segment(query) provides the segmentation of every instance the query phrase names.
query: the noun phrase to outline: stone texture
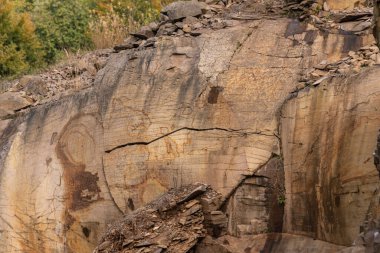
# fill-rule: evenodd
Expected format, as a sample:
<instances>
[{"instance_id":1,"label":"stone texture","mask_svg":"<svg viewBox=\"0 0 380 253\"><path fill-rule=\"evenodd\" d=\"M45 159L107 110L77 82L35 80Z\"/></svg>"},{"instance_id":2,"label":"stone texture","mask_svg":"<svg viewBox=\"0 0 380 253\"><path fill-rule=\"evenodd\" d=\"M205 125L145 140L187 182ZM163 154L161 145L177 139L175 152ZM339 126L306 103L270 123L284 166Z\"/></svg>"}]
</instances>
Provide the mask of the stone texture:
<instances>
[{"instance_id":1,"label":"stone texture","mask_svg":"<svg viewBox=\"0 0 380 253\"><path fill-rule=\"evenodd\" d=\"M182 19L187 17L191 17L200 16L202 13L202 9L205 6L201 3L193 1L179 1L170 4L163 9L162 12L163 13L167 14L170 20L177 20Z\"/></svg>"},{"instance_id":2,"label":"stone texture","mask_svg":"<svg viewBox=\"0 0 380 253\"><path fill-rule=\"evenodd\" d=\"M145 252L188 252L197 243L199 239L204 237L206 232L206 225L211 229L215 229L213 217L217 211L206 210L205 203L219 200L221 195L211 189L206 185L200 184L194 184L192 185L184 186L177 189L173 189L158 198L145 207L136 210L132 213L116 223L108 229L107 233L102 239L98 247L95 248L94 253L103 252L134 252L143 250Z\"/></svg>"},{"instance_id":3,"label":"stone texture","mask_svg":"<svg viewBox=\"0 0 380 253\"><path fill-rule=\"evenodd\" d=\"M377 105L376 67L354 80L343 78L326 87L327 79L309 92L298 82L307 70L323 61L335 62L366 45L372 45L373 39L369 34L342 34L320 30L314 25L272 15L271 19L259 20L253 10L260 5L253 4L250 8L248 0L240 13L237 5L222 16L234 20L233 25L215 30L198 25L194 34L179 36L167 33L155 38L153 45L141 40L124 47L121 52L100 54L101 62L86 61L45 76L51 94L62 89L58 76L67 75L67 85L74 91L59 99L14 114L13 119L0 122L0 252L91 252L96 246L108 224L142 207L168 190L199 181L209 184L221 194L221 201L207 203L211 211L219 211L222 205L237 197L257 193L267 203L266 191L251 185L258 183L250 178L268 175L262 171L273 157L284 155L287 190L285 198L285 230L337 243L349 244L357 233L372 199L369 193L373 191L378 178L376 170L368 158L373 152L377 115L372 107ZM231 212L231 219L236 219L242 231L261 225L260 233L268 225L257 207L258 200L247 213ZM324 147L325 162L336 162L336 167L318 166L319 154L312 151L322 137L329 140ZM215 233L224 234L226 217L216 212L209 223L218 226ZM313 245L310 238L296 237L301 247L339 247L318 241ZM298 98L285 103L282 119L278 113L285 102L301 86ZM293 249L287 238L279 245L280 249ZM224 8L222 3L210 11L218 14ZM305 158L307 166L294 167ZM320 196L319 191L321 184L327 192ZM303 137L295 142L289 140L293 136ZM150 242L141 241L140 250ZM346 108L343 114L338 114L338 108ZM340 129L331 135L326 135L335 128ZM88 88L78 92L74 87ZM338 121L343 115L348 121ZM329 160L334 155L342 159ZM240 185L245 179L248 185ZM266 13L265 7L258 12ZM311 123L305 126L303 120Z\"/></svg>"},{"instance_id":4,"label":"stone texture","mask_svg":"<svg viewBox=\"0 0 380 253\"><path fill-rule=\"evenodd\" d=\"M378 82L379 68L374 68L352 78L344 80L336 78L315 89L305 89L287 102L282 111L281 135L285 169L286 204L285 211L285 231L303 234L335 243L348 245L356 239L361 223L365 220L370 203L379 184L378 173L372 163L371 155L374 149L380 121L377 111L380 101L377 95L379 91Z\"/></svg>"},{"instance_id":5,"label":"stone texture","mask_svg":"<svg viewBox=\"0 0 380 253\"><path fill-rule=\"evenodd\" d=\"M230 198L227 207L227 212L229 219L229 234L237 236L252 234L257 234L269 232L280 232L282 231L285 197L283 164L280 159L277 157L271 159L268 163L257 171L254 176L248 178L243 181Z\"/></svg>"},{"instance_id":6,"label":"stone texture","mask_svg":"<svg viewBox=\"0 0 380 253\"><path fill-rule=\"evenodd\" d=\"M25 108L31 105L31 102L21 96L21 94L16 92L6 92L1 94L0 95L0 119L11 116L12 115L17 111L21 109Z\"/></svg>"},{"instance_id":7,"label":"stone texture","mask_svg":"<svg viewBox=\"0 0 380 253\"><path fill-rule=\"evenodd\" d=\"M367 5L368 3L367 1L363 0L325 0L331 10L351 10L355 8L356 7L363 7Z\"/></svg>"},{"instance_id":8,"label":"stone texture","mask_svg":"<svg viewBox=\"0 0 380 253\"><path fill-rule=\"evenodd\" d=\"M229 236L224 236L217 239L213 239L208 237L196 248L195 253L212 253L216 252L227 253L247 253L245 252L256 253L266 252L277 253L289 252L294 253L321 253L319 252L328 253L335 253L341 250L346 250L346 247L336 245L308 237L288 234L284 233L280 234L270 233L266 234L251 236L244 236L240 238ZM346 252L351 252L364 253L364 251L343 251Z\"/></svg>"}]
</instances>

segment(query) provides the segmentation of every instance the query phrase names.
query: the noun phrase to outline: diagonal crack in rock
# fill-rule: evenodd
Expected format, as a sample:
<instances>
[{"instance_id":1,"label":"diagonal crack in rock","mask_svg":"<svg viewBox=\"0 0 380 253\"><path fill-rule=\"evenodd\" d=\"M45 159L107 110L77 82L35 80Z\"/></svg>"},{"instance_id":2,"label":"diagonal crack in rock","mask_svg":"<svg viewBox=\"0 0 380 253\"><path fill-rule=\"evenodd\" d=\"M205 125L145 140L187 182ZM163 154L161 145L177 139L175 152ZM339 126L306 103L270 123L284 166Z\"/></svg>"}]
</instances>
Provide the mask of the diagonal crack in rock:
<instances>
[{"instance_id":1,"label":"diagonal crack in rock","mask_svg":"<svg viewBox=\"0 0 380 253\"><path fill-rule=\"evenodd\" d=\"M232 133L236 133L243 136L254 135L261 135L265 136L276 137L276 139L278 135L265 133L261 131L252 131L252 132L241 129L230 129L217 127L209 128L197 128L187 127L183 127L158 137L150 141L131 142L119 145L107 150L105 150L105 153L110 153L118 149L123 148L128 146L141 145L148 145L154 142L171 135L184 130L200 132L205 131L214 131L214 130L227 132Z\"/></svg>"}]
</instances>

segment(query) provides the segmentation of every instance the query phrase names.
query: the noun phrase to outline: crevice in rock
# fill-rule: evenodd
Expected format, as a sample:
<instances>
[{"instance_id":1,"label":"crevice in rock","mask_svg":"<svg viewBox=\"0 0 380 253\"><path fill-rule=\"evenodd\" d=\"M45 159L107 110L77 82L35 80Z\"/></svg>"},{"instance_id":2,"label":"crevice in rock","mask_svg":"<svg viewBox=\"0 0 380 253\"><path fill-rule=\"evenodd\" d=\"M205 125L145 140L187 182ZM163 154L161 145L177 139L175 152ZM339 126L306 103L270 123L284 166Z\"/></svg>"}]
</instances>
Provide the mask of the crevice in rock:
<instances>
[{"instance_id":1,"label":"crevice in rock","mask_svg":"<svg viewBox=\"0 0 380 253\"><path fill-rule=\"evenodd\" d=\"M250 176L245 176L227 197L222 202L218 209L227 214L229 220L228 227L229 234L235 236L258 234L269 232L282 232L285 198L284 191L284 172L282 159L278 156L273 154L264 165L263 165ZM263 212L265 209L265 215Z\"/></svg>"},{"instance_id":2,"label":"crevice in rock","mask_svg":"<svg viewBox=\"0 0 380 253\"><path fill-rule=\"evenodd\" d=\"M114 205L117 209L121 215L122 215L126 214L124 213L116 202L113 196L109 186L104 167L104 160L102 156L102 163L101 168L105 183L107 190L112 202L113 202Z\"/></svg>"},{"instance_id":3,"label":"crevice in rock","mask_svg":"<svg viewBox=\"0 0 380 253\"><path fill-rule=\"evenodd\" d=\"M242 178L230 192L229 194L225 196L223 201L221 203L218 208L218 210L226 210L226 206L231 198L247 179L255 176L254 172L252 175L246 175L242 177ZM260 166L257 170L258 171L262 168L263 168L269 163L272 158L276 156L277 155L273 154L272 155L264 164Z\"/></svg>"},{"instance_id":4,"label":"crevice in rock","mask_svg":"<svg viewBox=\"0 0 380 253\"><path fill-rule=\"evenodd\" d=\"M263 133L262 131L255 131L251 132L241 129L229 129L217 127L209 128L197 128L187 127L183 127L158 137L150 141L131 142L129 143L119 145L111 149L105 150L105 153L110 153L118 149L123 148L128 146L143 145L148 145L161 139L176 133L184 130L200 132L207 131L222 131L230 133L235 133L242 136L255 135L272 136L276 137L276 135L272 134Z\"/></svg>"}]
</instances>

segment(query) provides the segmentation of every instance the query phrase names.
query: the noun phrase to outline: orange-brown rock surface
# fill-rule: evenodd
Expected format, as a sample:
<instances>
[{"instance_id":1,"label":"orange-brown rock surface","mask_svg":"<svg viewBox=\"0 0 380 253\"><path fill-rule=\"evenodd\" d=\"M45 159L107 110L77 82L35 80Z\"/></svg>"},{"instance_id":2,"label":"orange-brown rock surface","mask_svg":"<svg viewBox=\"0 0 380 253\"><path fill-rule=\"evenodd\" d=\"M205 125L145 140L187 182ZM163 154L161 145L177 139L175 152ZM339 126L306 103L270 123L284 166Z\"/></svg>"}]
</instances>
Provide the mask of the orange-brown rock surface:
<instances>
[{"instance_id":1,"label":"orange-brown rock surface","mask_svg":"<svg viewBox=\"0 0 380 253\"><path fill-rule=\"evenodd\" d=\"M198 182L208 185L220 195L221 203L215 211L228 221L222 232L217 230L209 243L229 252L243 252L247 248L256 253L264 248L271 252L301 252L307 246L311 253L320 247L329 252L333 250L361 250L348 248L361 232L360 227L374 215L379 178L372 159L379 126L379 86L378 51L369 21L372 17L365 3L355 6L356 1L344 1L344 8L341 1L271 1L248 0L191 4L192 10L164 10L162 23L148 25L111 51L88 56L82 70L64 79L54 80L55 73L29 78L2 85L0 99L0 252L93 252L110 225L127 215L132 215L168 191ZM146 247L128 248L129 252L144 252ZM63 67L58 73L72 73L71 67ZM49 79L47 91L40 83ZM65 95L53 95L65 89ZM194 242L207 234L202 232ZM231 246L223 245L224 238Z\"/></svg>"}]
</instances>

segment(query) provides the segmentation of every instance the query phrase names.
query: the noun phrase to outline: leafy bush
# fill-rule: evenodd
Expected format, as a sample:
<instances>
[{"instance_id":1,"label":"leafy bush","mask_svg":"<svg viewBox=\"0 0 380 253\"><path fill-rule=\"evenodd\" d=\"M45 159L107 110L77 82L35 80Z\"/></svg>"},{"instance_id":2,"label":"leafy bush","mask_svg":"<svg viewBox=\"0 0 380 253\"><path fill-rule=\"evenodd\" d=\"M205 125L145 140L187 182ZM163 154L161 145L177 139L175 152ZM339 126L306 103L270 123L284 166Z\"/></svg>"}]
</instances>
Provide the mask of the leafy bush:
<instances>
[{"instance_id":1,"label":"leafy bush","mask_svg":"<svg viewBox=\"0 0 380 253\"><path fill-rule=\"evenodd\" d=\"M91 41L88 28L89 28L90 12L88 7L84 2L75 0L62 0L64 1L47 0L40 6L37 5L33 10L33 16L37 27L36 32L43 44L45 52L45 61L49 63L54 62L59 54L63 49L72 50L77 50L83 48L87 49L92 47Z\"/></svg>"},{"instance_id":2,"label":"leafy bush","mask_svg":"<svg viewBox=\"0 0 380 253\"><path fill-rule=\"evenodd\" d=\"M34 32L35 32L35 28L28 13L23 13L17 12L14 4L7 0L0 0L0 32L1 30L0 39L0 78L9 75L15 75L38 66L43 65L42 59L43 55L43 51L38 39Z\"/></svg>"},{"instance_id":3,"label":"leafy bush","mask_svg":"<svg viewBox=\"0 0 380 253\"><path fill-rule=\"evenodd\" d=\"M63 50L74 51L81 49L106 48L122 42L129 32L134 31L139 27L158 18L161 6L174 0L51 0L0 0L0 77L9 76L27 72L35 68L39 68L55 62L61 54Z\"/></svg>"}]
</instances>

